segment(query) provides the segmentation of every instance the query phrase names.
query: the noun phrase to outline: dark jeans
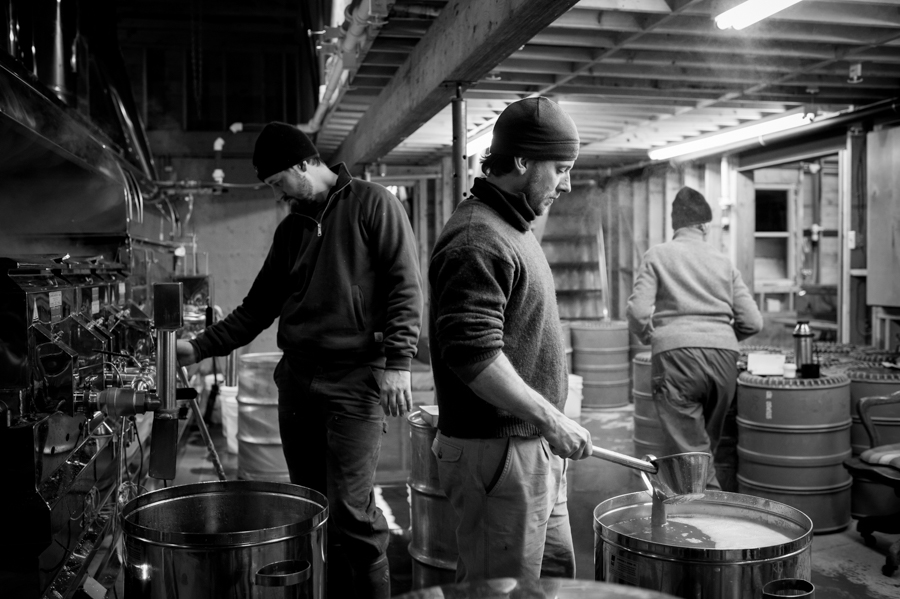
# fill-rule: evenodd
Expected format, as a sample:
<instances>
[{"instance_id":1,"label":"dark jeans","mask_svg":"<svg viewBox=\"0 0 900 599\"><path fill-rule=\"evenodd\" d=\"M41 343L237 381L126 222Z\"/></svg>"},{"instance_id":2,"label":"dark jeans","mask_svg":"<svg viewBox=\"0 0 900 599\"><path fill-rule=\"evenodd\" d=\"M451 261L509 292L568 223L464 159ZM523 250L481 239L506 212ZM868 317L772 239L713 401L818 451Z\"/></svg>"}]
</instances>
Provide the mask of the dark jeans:
<instances>
[{"instance_id":1,"label":"dark jeans","mask_svg":"<svg viewBox=\"0 0 900 599\"><path fill-rule=\"evenodd\" d=\"M721 436L726 416L734 399L737 386L737 351L709 348L680 348L652 355L651 368L653 397L659 416L668 451L675 453L692 452L707 452L714 456ZM721 489L714 466L711 462L706 487L713 489Z\"/></svg>"},{"instance_id":2,"label":"dark jeans","mask_svg":"<svg viewBox=\"0 0 900 599\"><path fill-rule=\"evenodd\" d=\"M379 578L388 577L386 552L389 541L388 523L374 501L374 477L386 424L379 398L379 381L382 370L368 366L308 364L285 356L275 370L275 381L279 391L279 427L291 482L322 492L328 498L329 516L327 527L328 545L329 596L379 597L383 594L372 589L370 574Z\"/></svg>"}]
</instances>

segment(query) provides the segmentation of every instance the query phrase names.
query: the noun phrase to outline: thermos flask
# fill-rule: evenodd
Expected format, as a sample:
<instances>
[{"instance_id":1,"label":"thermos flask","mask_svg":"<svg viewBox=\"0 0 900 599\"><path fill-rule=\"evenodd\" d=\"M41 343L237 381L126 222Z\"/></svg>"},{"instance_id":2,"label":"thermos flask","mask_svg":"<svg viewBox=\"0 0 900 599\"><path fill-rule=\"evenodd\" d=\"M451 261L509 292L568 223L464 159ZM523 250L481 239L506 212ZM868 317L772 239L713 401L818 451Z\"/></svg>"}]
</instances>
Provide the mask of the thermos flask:
<instances>
[{"instance_id":1,"label":"thermos flask","mask_svg":"<svg viewBox=\"0 0 900 599\"><path fill-rule=\"evenodd\" d=\"M798 369L802 369L806 365L814 364L813 353L813 334L809 326L808 321L800 320L797 323L793 331L794 345L794 359Z\"/></svg>"}]
</instances>

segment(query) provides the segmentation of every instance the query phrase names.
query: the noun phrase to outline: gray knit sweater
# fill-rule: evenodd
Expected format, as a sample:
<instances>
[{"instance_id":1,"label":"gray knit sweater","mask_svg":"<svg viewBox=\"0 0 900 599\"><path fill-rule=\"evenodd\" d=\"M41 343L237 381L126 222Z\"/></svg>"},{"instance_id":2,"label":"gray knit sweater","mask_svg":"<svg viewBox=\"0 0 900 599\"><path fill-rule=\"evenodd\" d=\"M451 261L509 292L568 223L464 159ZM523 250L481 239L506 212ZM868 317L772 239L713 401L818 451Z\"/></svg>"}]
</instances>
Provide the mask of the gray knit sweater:
<instances>
[{"instance_id":1,"label":"gray knit sweater","mask_svg":"<svg viewBox=\"0 0 900 599\"><path fill-rule=\"evenodd\" d=\"M435 245L429 269L430 297L430 347L437 400L440 408L439 427L443 434L463 438L490 438L539 435L537 427L481 399L468 386L469 378L503 352L524 382L561 410L564 406L568 387L564 349L551 269L529 225L535 217L522 195L514 196L479 178L472 189L474 197L461 203L448 221Z\"/></svg>"},{"instance_id":2,"label":"gray knit sweater","mask_svg":"<svg viewBox=\"0 0 900 599\"><path fill-rule=\"evenodd\" d=\"M762 328L762 317L738 270L731 263L729 258L704 241L701 230L693 227L677 229L671 241L651 247L645 254L627 308L627 316L630 330L644 343L652 343L652 352L659 353L677 348L694 347L738 350L738 342L759 332Z\"/></svg>"}]
</instances>

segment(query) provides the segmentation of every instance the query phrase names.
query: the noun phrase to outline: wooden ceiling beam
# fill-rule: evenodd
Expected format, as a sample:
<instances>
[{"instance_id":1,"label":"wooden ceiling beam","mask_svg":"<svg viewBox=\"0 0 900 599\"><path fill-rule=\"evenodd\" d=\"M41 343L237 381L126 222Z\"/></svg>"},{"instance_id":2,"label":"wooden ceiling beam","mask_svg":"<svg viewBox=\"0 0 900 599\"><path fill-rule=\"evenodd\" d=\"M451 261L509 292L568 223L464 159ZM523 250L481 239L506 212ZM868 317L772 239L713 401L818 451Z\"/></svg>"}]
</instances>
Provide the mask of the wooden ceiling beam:
<instances>
[{"instance_id":1,"label":"wooden ceiling beam","mask_svg":"<svg viewBox=\"0 0 900 599\"><path fill-rule=\"evenodd\" d=\"M740 84L749 86L767 82L773 79L773 73L748 71L739 69L728 70L722 69L702 69L675 67L671 68L642 66L627 67L619 65L599 65L593 73L581 75L571 80L580 84L588 84L592 81L600 81L607 84L630 80L678 81L701 84L716 83ZM811 74L800 75L784 82L783 85L798 86L847 86L847 72L841 75ZM895 74L891 77L880 77L867 73L858 87L900 90L900 78ZM509 74L509 79L530 82L537 82L548 76L532 72ZM508 72L501 70L499 74L502 80Z\"/></svg>"},{"instance_id":2,"label":"wooden ceiling beam","mask_svg":"<svg viewBox=\"0 0 900 599\"><path fill-rule=\"evenodd\" d=\"M807 63L797 60L779 60L775 57L768 61L754 60L728 60L728 57L711 57L707 61L697 60L684 61L681 57L659 53L656 59L611 59L588 69L583 75L649 78L696 78L703 80L722 77L736 79L764 79L775 74L782 74L804 69ZM577 68L576 63L557 61L523 60L509 57L494 72L503 78L507 74L533 73L542 74L552 73L557 74L574 72ZM866 64L864 68L866 78L884 78L896 80L891 85L900 86L900 68L875 64ZM807 73L807 77L837 78L846 83L848 75L847 65L833 64Z\"/></svg>"},{"instance_id":3,"label":"wooden ceiling beam","mask_svg":"<svg viewBox=\"0 0 900 599\"><path fill-rule=\"evenodd\" d=\"M625 6L631 12L638 12L660 14L668 14L672 12L670 5L664 0L580 0L576 6L577 9L598 10L622 10Z\"/></svg>"},{"instance_id":4,"label":"wooden ceiling beam","mask_svg":"<svg viewBox=\"0 0 900 599\"><path fill-rule=\"evenodd\" d=\"M858 12L859 7L840 9L841 18L821 20L783 19L777 14L753 26L740 31L719 29L710 14L682 14L653 29L660 33L687 33L720 37L769 38L793 35L805 37L810 36L821 36L825 42L827 38L845 38L844 41L855 39L871 30L885 31L900 27L896 10L891 19L879 20ZM574 8L552 23L552 27L576 30L638 32L646 29L649 23L645 16L633 12L584 10ZM880 6L876 14L886 14L892 11ZM818 8L814 14L818 15Z\"/></svg>"},{"instance_id":5,"label":"wooden ceiling beam","mask_svg":"<svg viewBox=\"0 0 900 599\"><path fill-rule=\"evenodd\" d=\"M332 157L334 162L345 162L349 167L378 160L443 108L452 99L457 84L465 88L480 79L504 59L574 4L576 0L509 0L499 3L476 0L450 0L397 73Z\"/></svg>"}]
</instances>

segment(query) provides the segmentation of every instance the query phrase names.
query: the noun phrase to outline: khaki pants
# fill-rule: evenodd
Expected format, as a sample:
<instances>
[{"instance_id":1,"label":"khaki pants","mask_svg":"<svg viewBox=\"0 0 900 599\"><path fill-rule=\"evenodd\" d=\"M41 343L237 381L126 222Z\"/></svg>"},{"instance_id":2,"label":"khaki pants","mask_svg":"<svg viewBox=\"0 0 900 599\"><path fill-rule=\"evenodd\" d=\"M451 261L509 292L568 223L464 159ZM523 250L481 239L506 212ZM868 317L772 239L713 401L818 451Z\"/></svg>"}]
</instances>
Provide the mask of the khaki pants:
<instances>
[{"instance_id":1,"label":"khaki pants","mask_svg":"<svg viewBox=\"0 0 900 599\"><path fill-rule=\"evenodd\" d=\"M696 452L706 452L714 456L721 437L726 415L734 400L737 386L737 366L738 353L730 350L707 348L680 348L652 355L651 367L654 404L658 412L668 451L673 453ZM707 482L707 487L711 489L721 489L714 465L710 463Z\"/></svg>"},{"instance_id":2,"label":"khaki pants","mask_svg":"<svg viewBox=\"0 0 900 599\"><path fill-rule=\"evenodd\" d=\"M565 461L552 453L544 437L513 437L493 439L468 439L449 437L438 432L432 450L437 459L441 485L460 521L456 532L459 554L456 578L458 582L503 577L525 578L552 577L575 578L575 561L567 507Z\"/></svg>"}]
</instances>

